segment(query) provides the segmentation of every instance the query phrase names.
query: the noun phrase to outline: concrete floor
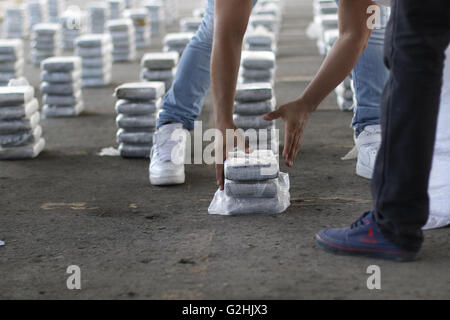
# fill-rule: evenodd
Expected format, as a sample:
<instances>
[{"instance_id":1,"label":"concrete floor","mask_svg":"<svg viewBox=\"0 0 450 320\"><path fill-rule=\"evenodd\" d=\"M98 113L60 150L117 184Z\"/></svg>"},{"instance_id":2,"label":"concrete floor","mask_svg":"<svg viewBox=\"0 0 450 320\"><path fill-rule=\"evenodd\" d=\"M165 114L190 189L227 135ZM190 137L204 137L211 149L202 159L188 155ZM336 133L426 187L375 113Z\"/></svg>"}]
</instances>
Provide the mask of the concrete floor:
<instances>
[{"instance_id":1,"label":"concrete floor","mask_svg":"<svg viewBox=\"0 0 450 320\"><path fill-rule=\"evenodd\" d=\"M352 146L351 114L338 111L333 93L312 116L306 130L303 145L294 168L280 167L290 174L292 205L285 213L278 215L228 217L207 215L207 209L216 189L214 167L204 165L186 166L187 184L173 187L153 187L148 182L148 160L126 160L119 157L101 157L96 154L104 147L116 146L113 88L120 83L138 80L139 63L116 64L113 71L114 84L106 88L82 90L87 110L82 116L72 119L50 119L42 121L47 148L37 159L26 161L5 161L0 163L0 239L7 243L0 250L0 299L95 298L132 299L358 299L413 299L450 298L450 239L449 228L425 233L426 240L418 261L411 263L396 263L364 258L336 256L323 252L314 241L314 234L322 228L347 225L371 207L369 181L355 176L355 162L339 160ZM279 104L294 98L302 91L321 63L314 41L307 39L305 30L312 17L311 0L285 0L284 17L278 47L276 94ZM66 267L77 264L81 268L82 290L66 289ZM367 267L375 264L381 268L381 290L367 290ZM200 118L205 128L212 126L212 104L209 96ZM26 75L36 88L39 84L39 70L28 65ZM202 1L184 1L181 13L186 16ZM152 49L159 50L161 41L156 39ZM170 30L178 30L176 23Z\"/></svg>"}]
</instances>

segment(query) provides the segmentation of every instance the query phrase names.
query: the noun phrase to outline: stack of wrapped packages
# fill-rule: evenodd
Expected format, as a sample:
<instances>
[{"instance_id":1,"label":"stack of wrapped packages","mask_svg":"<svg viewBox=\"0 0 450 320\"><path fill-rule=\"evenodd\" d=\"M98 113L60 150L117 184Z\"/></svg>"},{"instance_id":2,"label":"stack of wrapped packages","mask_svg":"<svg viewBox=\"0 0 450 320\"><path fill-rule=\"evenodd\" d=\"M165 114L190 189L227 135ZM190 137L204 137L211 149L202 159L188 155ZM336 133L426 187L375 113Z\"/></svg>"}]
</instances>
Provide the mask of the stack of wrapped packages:
<instances>
[{"instance_id":1,"label":"stack of wrapped packages","mask_svg":"<svg viewBox=\"0 0 450 320\"><path fill-rule=\"evenodd\" d=\"M4 12L3 31L3 38L15 39L26 38L28 35L28 26L27 17L24 6L12 6L5 8Z\"/></svg>"},{"instance_id":2,"label":"stack of wrapped packages","mask_svg":"<svg viewBox=\"0 0 450 320\"><path fill-rule=\"evenodd\" d=\"M244 83L265 82L274 83L275 65L275 56L274 52L270 51L243 51L241 57L240 75L239 82Z\"/></svg>"},{"instance_id":3,"label":"stack of wrapped packages","mask_svg":"<svg viewBox=\"0 0 450 320\"><path fill-rule=\"evenodd\" d=\"M193 33L197 32L197 31L203 20L202 18L198 17L187 17L189 18L184 18L180 20L180 31L183 32L188 32Z\"/></svg>"},{"instance_id":4,"label":"stack of wrapped packages","mask_svg":"<svg viewBox=\"0 0 450 320\"><path fill-rule=\"evenodd\" d=\"M334 0L314 0L313 4L313 8L314 20L311 27L315 30L313 33L317 39L317 44L319 51L320 55L326 55L330 40L335 37L338 29L338 8Z\"/></svg>"},{"instance_id":5,"label":"stack of wrapped packages","mask_svg":"<svg viewBox=\"0 0 450 320\"><path fill-rule=\"evenodd\" d=\"M43 114L45 118L56 117L71 117L79 115L84 110L81 88L81 57L53 57L42 61L41 66L42 71L41 76L42 83L40 88L44 105L43 108Z\"/></svg>"},{"instance_id":6,"label":"stack of wrapped packages","mask_svg":"<svg viewBox=\"0 0 450 320\"><path fill-rule=\"evenodd\" d=\"M92 3L88 5L88 32L92 34L101 34L105 33L105 29L106 23L109 17L109 12L107 4L103 2L98 2L96 3Z\"/></svg>"},{"instance_id":7,"label":"stack of wrapped packages","mask_svg":"<svg viewBox=\"0 0 450 320\"><path fill-rule=\"evenodd\" d=\"M23 41L20 39L0 39L0 86L7 86L10 80L21 77L24 71L24 54Z\"/></svg>"},{"instance_id":8,"label":"stack of wrapped packages","mask_svg":"<svg viewBox=\"0 0 450 320\"><path fill-rule=\"evenodd\" d=\"M125 7L126 9L130 9L135 8L138 1L139 0L125 0Z\"/></svg>"},{"instance_id":9,"label":"stack of wrapped packages","mask_svg":"<svg viewBox=\"0 0 450 320\"><path fill-rule=\"evenodd\" d=\"M110 34L90 34L88 35L83 35L76 39L76 48L75 53L82 58L82 87L95 87L106 86L111 82L112 74L112 42Z\"/></svg>"},{"instance_id":10,"label":"stack of wrapped packages","mask_svg":"<svg viewBox=\"0 0 450 320\"><path fill-rule=\"evenodd\" d=\"M40 115L38 111L39 107L38 101L34 96L34 88L23 78L15 80L12 80L8 86L4 87L0 87L0 159L24 159L37 157L45 147L45 141L42 137L42 129L40 125Z\"/></svg>"},{"instance_id":11,"label":"stack of wrapped packages","mask_svg":"<svg viewBox=\"0 0 450 320\"><path fill-rule=\"evenodd\" d=\"M326 56L339 36L338 23L338 8L336 2L333 0L314 0L313 7L314 20L307 29L308 37L317 39L317 46L320 54ZM340 110L345 111L351 111L354 107L355 101L354 97L353 82L350 74L335 90L337 97L337 103Z\"/></svg>"},{"instance_id":12,"label":"stack of wrapped packages","mask_svg":"<svg viewBox=\"0 0 450 320\"><path fill-rule=\"evenodd\" d=\"M165 83L165 87L166 91L171 87L176 71L176 67L178 63L179 57L178 53L174 51L170 52L160 52L148 53L144 55L141 61L141 65L143 68L141 72L141 79L145 81L161 81Z\"/></svg>"},{"instance_id":13,"label":"stack of wrapped packages","mask_svg":"<svg viewBox=\"0 0 450 320\"><path fill-rule=\"evenodd\" d=\"M224 189L216 192L208 210L210 214L232 215L239 214L271 214L280 213L286 210L290 204L290 198L289 187L290 189L289 177L286 173L280 172L278 160L274 153L269 150L255 150L248 154L242 151L230 152L224 164L224 174L225 178Z\"/></svg>"},{"instance_id":14,"label":"stack of wrapped packages","mask_svg":"<svg viewBox=\"0 0 450 320\"><path fill-rule=\"evenodd\" d=\"M175 51L179 53L180 57L181 56L184 50L194 35L194 33L188 32L184 32L180 33L170 33L165 36L163 42L164 46L163 51L167 52L171 51Z\"/></svg>"},{"instance_id":15,"label":"stack of wrapped packages","mask_svg":"<svg viewBox=\"0 0 450 320\"><path fill-rule=\"evenodd\" d=\"M260 26L271 32L275 35L277 39L280 28L281 22L281 1L271 1L258 1L253 10L249 21L249 25L254 29Z\"/></svg>"},{"instance_id":16,"label":"stack of wrapped packages","mask_svg":"<svg viewBox=\"0 0 450 320\"><path fill-rule=\"evenodd\" d=\"M335 1L333 0L314 0L313 3L313 12L315 16L323 14L336 14L338 13L338 9Z\"/></svg>"},{"instance_id":17,"label":"stack of wrapped packages","mask_svg":"<svg viewBox=\"0 0 450 320\"><path fill-rule=\"evenodd\" d=\"M166 25L170 25L171 24L177 19L178 15L178 8L176 2L176 0L161 0L164 10L164 17Z\"/></svg>"},{"instance_id":18,"label":"stack of wrapped packages","mask_svg":"<svg viewBox=\"0 0 450 320\"><path fill-rule=\"evenodd\" d=\"M278 133L275 129L275 121L268 121L263 119L262 115L275 110L276 103L271 83L260 83L238 84L236 89L234 111L233 119L237 127L244 130L247 141L252 149L269 149L277 154L279 149L278 140Z\"/></svg>"},{"instance_id":19,"label":"stack of wrapped packages","mask_svg":"<svg viewBox=\"0 0 450 320\"><path fill-rule=\"evenodd\" d=\"M147 11L149 17L150 23L150 27L151 37L157 37L163 35L165 31L164 15L163 8L161 1L157 0L150 0L145 2L143 6L144 6Z\"/></svg>"},{"instance_id":20,"label":"stack of wrapped packages","mask_svg":"<svg viewBox=\"0 0 450 320\"><path fill-rule=\"evenodd\" d=\"M135 36L134 34L135 40L135 44L137 49L141 49L146 48L150 45L150 41L151 29L149 17L146 8L137 8L135 9L129 9L124 12L124 17L133 21Z\"/></svg>"},{"instance_id":21,"label":"stack of wrapped packages","mask_svg":"<svg viewBox=\"0 0 450 320\"><path fill-rule=\"evenodd\" d=\"M54 23L42 23L34 25L33 29L31 47L32 47L31 54L32 63L36 66L39 66L42 61L49 57L56 56L60 55L61 29L61 25Z\"/></svg>"},{"instance_id":22,"label":"stack of wrapped packages","mask_svg":"<svg viewBox=\"0 0 450 320\"><path fill-rule=\"evenodd\" d=\"M269 31L265 27L259 26L254 29L250 28L246 31L244 42L245 46L245 50L250 51L269 51L276 52L277 48L274 33Z\"/></svg>"},{"instance_id":23,"label":"stack of wrapped packages","mask_svg":"<svg viewBox=\"0 0 450 320\"><path fill-rule=\"evenodd\" d=\"M353 86L353 82L350 74L343 82L336 87L335 92L337 96L337 103L341 111L349 111L353 110L355 103L354 91Z\"/></svg>"},{"instance_id":24,"label":"stack of wrapped packages","mask_svg":"<svg viewBox=\"0 0 450 320\"><path fill-rule=\"evenodd\" d=\"M48 22L47 15L46 5L45 1L41 0L27 0L26 5L28 17L29 28L32 29L34 25L41 23Z\"/></svg>"},{"instance_id":25,"label":"stack of wrapped packages","mask_svg":"<svg viewBox=\"0 0 450 320\"><path fill-rule=\"evenodd\" d=\"M132 19L118 19L114 20L107 21L107 28L111 36L113 45L113 62L117 62L132 61L136 59L136 52L135 35L133 23Z\"/></svg>"},{"instance_id":26,"label":"stack of wrapped packages","mask_svg":"<svg viewBox=\"0 0 450 320\"><path fill-rule=\"evenodd\" d=\"M81 35L85 30L86 22L86 18L85 13L75 7L72 6L62 13L60 19L60 23L62 27L61 36L61 46L63 50L68 51L73 51L75 48L75 39Z\"/></svg>"},{"instance_id":27,"label":"stack of wrapped packages","mask_svg":"<svg viewBox=\"0 0 450 320\"><path fill-rule=\"evenodd\" d=\"M50 23L57 23L59 22L59 18L62 12L64 11L65 7L65 0L46 0L47 2L48 18Z\"/></svg>"},{"instance_id":28,"label":"stack of wrapped packages","mask_svg":"<svg viewBox=\"0 0 450 320\"><path fill-rule=\"evenodd\" d=\"M125 4L124 0L108 0L109 10L109 20L121 19L122 18L122 14L125 9Z\"/></svg>"},{"instance_id":29,"label":"stack of wrapped packages","mask_svg":"<svg viewBox=\"0 0 450 320\"><path fill-rule=\"evenodd\" d=\"M252 14L249 20L249 23L252 28L255 29L259 26L263 27L267 30L274 33L276 37L277 36L280 26L280 22L277 18L277 17L271 14Z\"/></svg>"},{"instance_id":30,"label":"stack of wrapped packages","mask_svg":"<svg viewBox=\"0 0 450 320\"><path fill-rule=\"evenodd\" d=\"M279 32L281 21L281 11L279 1L258 1L253 10L249 22L249 27L245 36L245 50L252 51L268 51L277 52L276 40Z\"/></svg>"},{"instance_id":31,"label":"stack of wrapped packages","mask_svg":"<svg viewBox=\"0 0 450 320\"><path fill-rule=\"evenodd\" d=\"M275 20L280 21L282 16L281 11L281 5L282 5L281 1L270 0L266 1L262 0L264 1L258 1L252 13L252 14L261 15L272 15L277 19Z\"/></svg>"},{"instance_id":32,"label":"stack of wrapped packages","mask_svg":"<svg viewBox=\"0 0 450 320\"><path fill-rule=\"evenodd\" d=\"M115 95L118 99L115 107L117 114L116 122L119 129L117 133L117 141L120 143L119 150L121 156L127 158L149 158L153 140L153 134L156 129L156 123L157 115L161 105L161 100L165 90L163 82L138 82L136 83L126 83L116 88Z\"/></svg>"}]
</instances>

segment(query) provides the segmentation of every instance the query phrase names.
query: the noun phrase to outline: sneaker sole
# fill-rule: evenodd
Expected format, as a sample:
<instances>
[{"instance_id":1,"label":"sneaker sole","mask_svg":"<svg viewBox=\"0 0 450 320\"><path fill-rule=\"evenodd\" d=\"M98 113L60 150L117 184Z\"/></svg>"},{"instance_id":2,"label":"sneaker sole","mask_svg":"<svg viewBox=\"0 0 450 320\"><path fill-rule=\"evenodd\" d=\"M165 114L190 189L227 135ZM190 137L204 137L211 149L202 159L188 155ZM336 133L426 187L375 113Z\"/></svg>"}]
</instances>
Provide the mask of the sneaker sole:
<instances>
[{"instance_id":1,"label":"sneaker sole","mask_svg":"<svg viewBox=\"0 0 450 320\"><path fill-rule=\"evenodd\" d=\"M342 248L334 245L324 240L318 235L316 235L315 238L318 244L326 251L331 253L340 255L357 256L361 256L374 258L378 258L386 260L390 260L400 262L406 262L415 260L418 254L416 253L395 254L380 250L375 251L373 250L366 250L362 249L358 250Z\"/></svg>"},{"instance_id":2,"label":"sneaker sole","mask_svg":"<svg viewBox=\"0 0 450 320\"><path fill-rule=\"evenodd\" d=\"M179 176L173 176L155 177L150 175L150 181L152 185L173 185L184 184L185 182L185 175Z\"/></svg>"},{"instance_id":3,"label":"sneaker sole","mask_svg":"<svg viewBox=\"0 0 450 320\"><path fill-rule=\"evenodd\" d=\"M358 160L356 167L356 174L361 177L371 180L372 178L373 173L373 169L364 165L362 165Z\"/></svg>"}]
</instances>

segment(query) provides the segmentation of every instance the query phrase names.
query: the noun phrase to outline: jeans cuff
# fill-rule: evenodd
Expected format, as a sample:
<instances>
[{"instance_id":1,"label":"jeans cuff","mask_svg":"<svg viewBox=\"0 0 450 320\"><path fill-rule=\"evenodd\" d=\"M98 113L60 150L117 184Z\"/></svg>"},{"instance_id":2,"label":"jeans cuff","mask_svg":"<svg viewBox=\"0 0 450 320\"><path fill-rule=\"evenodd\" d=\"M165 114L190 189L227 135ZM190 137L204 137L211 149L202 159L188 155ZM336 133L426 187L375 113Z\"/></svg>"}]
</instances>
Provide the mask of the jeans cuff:
<instances>
[{"instance_id":1,"label":"jeans cuff","mask_svg":"<svg viewBox=\"0 0 450 320\"><path fill-rule=\"evenodd\" d=\"M169 115L165 116L161 114L160 115L157 120L157 129L166 124L173 123L179 123L183 124L183 128L187 130L193 130L194 128L194 120L187 119L184 117L179 116L175 115Z\"/></svg>"}]
</instances>

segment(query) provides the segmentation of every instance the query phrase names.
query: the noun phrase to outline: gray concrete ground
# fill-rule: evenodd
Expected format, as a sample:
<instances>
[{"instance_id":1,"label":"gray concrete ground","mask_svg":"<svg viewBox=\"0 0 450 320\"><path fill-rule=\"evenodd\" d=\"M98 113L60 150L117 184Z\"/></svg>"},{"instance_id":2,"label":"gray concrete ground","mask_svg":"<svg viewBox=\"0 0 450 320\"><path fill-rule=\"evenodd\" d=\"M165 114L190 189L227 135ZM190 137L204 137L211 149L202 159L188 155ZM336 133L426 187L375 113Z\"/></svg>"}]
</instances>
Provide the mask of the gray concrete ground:
<instances>
[{"instance_id":1,"label":"gray concrete ground","mask_svg":"<svg viewBox=\"0 0 450 320\"><path fill-rule=\"evenodd\" d=\"M426 240L418 261L411 263L396 263L364 258L336 256L323 252L314 241L314 234L322 228L348 225L370 207L369 182L356 176L354 161L344 162L339 159L352 147L351 113L339 112L332 94L311 118L306 130L303 146L294 168L286 168L282 163L282 169L290 174L292 205L284 214L269 216L211 216L207 214L208 205L216 189L214 167L204 165L187 166L187 184L173 187L153 187L148 182L148 160L125 160L119 157L100 157L96 154L104 147L115 146L115 122L113 89L118 83L138 80L139 63L114 65L114 84L107 88L83 90L87 110L82 116L72 119L51 119L43 121L44 135L48 143L46 150L37 159L29 161L5 161L0 163L0 238L7 243L0 250L0 299L87 298L215 299L299 299L310 298L343 299L450 298L450 274L449 229L426 232ZM304 88L321 63L314 42L305 37L305 30L312 17L311 0L285 0L284 16L279 43L276 93L279 104L295 98ZM66 268L70 265L79 265L82 273L82 289L71 291L66 288ZM366 268L374 264L381 267L381 290L368 290ZM212 127L212 105L208 96L201 118L205 127ZM39 70L28 65L26 74L36 88L39 84ZM182 12L186 16L201 1L184 1ZM155 40L152 50L160 49L160 40ZM170 30L179 30L176 24Z\"/></svg>"}]
</instances>

